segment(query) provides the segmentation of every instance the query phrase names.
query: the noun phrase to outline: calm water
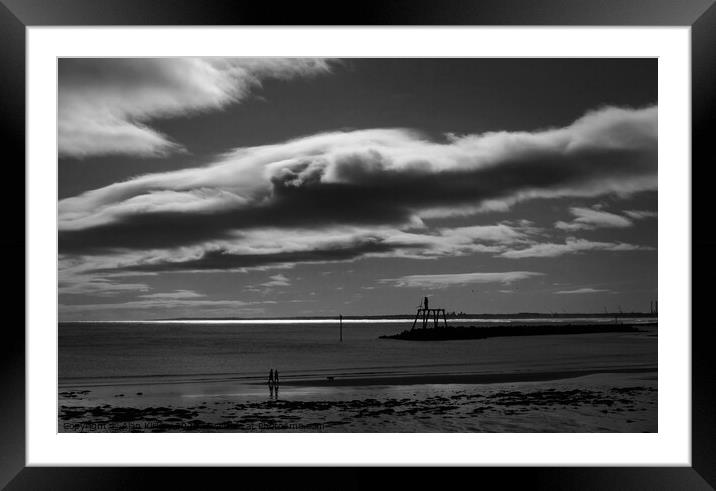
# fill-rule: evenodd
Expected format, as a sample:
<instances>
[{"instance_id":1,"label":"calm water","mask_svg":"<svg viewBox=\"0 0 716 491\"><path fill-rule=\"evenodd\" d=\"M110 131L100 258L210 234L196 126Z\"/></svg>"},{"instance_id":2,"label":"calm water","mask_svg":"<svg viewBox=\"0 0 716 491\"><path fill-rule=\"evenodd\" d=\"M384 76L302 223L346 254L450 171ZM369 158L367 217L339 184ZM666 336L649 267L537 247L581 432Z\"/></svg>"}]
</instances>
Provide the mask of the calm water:
<instances>
[{"instance_id":1,"label":"calm water","mask_svg":"<svg viewBox=\"0 0 716 491\"><path fill-rule=\"evenodd\" d=\"M280 322L255 321L231 322L176 321L60 324L59 329L59 382L61 386L77 384L96 385L147 382L175 382L209 380L259 380L264 378L270 368L278 368L283 378L334 375L369 375L443 373L492 373L505 371L582 369L606 367L656 366L657 340L655 328L648 328L648 332L635 334L604 334L540 336L433 342L417 342L377 339L382 335L395 333L410 327L412 321L372 321L344 322L343 343L339 343L339 330L337 322L286 321ZM526 320L511 321L524 324Z\"/></svg>"}]
</instances>

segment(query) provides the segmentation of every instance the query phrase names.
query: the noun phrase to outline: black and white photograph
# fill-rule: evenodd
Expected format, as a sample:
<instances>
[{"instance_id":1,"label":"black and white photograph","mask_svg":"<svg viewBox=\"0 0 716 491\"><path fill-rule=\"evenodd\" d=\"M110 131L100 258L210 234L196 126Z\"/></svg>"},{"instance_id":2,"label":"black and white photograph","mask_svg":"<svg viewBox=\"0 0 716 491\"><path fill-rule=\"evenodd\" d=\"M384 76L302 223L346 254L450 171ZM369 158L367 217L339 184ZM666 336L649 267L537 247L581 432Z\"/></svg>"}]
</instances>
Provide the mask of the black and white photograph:
<instances>
[{"instance_id":1,"label":"black and white photograph","mask_svg":"<svg viewBox=\"0 0 716 491\"><path fill-rule=\"evenodd\" d=\"M61 58L57 58L58 433L172 432L477 433L658 433L658 58L194 58Z\"/></svg>"}]
</instances>

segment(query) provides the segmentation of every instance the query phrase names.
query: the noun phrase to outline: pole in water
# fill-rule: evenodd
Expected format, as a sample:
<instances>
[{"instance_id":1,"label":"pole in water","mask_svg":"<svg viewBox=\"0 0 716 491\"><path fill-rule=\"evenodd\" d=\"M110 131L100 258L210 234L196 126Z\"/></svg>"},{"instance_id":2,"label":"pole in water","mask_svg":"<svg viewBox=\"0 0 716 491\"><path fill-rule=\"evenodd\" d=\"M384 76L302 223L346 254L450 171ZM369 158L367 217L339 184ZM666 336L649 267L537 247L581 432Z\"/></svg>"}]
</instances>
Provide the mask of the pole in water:
<instances>
[{"instance_id":1,"label":"pole in water","mask_svg":"<svg viewBox=\"0 0 716 491\"><path fill-rule=\"evenodd\" d=\"M340 342L342 342L342 315L339 315L340 331Z\"/></svg>"}]
</instances>

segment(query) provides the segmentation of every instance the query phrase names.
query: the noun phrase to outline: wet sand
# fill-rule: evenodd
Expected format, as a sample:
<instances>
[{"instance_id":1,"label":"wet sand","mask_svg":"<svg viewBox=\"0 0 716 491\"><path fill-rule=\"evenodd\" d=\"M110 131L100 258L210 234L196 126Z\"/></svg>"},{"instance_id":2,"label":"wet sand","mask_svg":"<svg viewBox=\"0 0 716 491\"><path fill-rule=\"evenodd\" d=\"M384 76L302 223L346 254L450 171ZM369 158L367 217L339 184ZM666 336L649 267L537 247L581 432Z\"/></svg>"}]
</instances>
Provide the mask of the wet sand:
<instances>
[{"instance_id":1,"label":"wet sand","mask_svg":"<svg viewBox=\"0 0 716 491\"><path fill-rule=\"evenodd\" d=\"M150 384L119 387L105 386L59 390L59 432L590 432L657 432L657 379L655 367L626 368L597 373L559 372L497 374L445 374L417 377L383 377L329 380L295 380L283 382L277 391L270 391L266 385L254 383L235 384L224 382L212 384Z\"/></svg>"}]
</instances>

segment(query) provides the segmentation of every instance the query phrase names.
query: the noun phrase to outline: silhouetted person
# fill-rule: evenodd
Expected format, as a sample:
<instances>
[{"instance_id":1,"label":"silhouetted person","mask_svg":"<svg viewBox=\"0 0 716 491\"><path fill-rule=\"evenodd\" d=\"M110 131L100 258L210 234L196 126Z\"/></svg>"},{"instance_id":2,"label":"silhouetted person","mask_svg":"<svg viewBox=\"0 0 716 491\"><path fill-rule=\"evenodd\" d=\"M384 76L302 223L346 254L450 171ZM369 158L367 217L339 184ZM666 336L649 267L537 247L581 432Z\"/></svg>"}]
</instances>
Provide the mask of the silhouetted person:
<instances>
[{"instance_id":1,"label":"silhouetted person","mask_svg":"<svg viewBox=\"0 0 716 491\"><path fill-rule=\"evenodd\" d=\"M272 387L274 383L274 370L272 369L270 369L268 380L268 385Z\"/></svg>"},{"instance_id":2,"label":"silhouetted person","mask_svg":"<svg viewBox=\"0 0 716 491\"><path fill-rule=\"evenodd\" d=\"M274 373L274 383L277 387L279 384L279 374L278 370L275 370Z\"/></svg>"},{"instance_id":3,"label":"silhouetted person","mask_svg":"<svg viewBox=\"0 0 716 491\"><path fill-rule=\"evenodd\" d=\"M429 309L428 297L424 297L424 309L427 310Z\"/></svg>"}]
</instances>

